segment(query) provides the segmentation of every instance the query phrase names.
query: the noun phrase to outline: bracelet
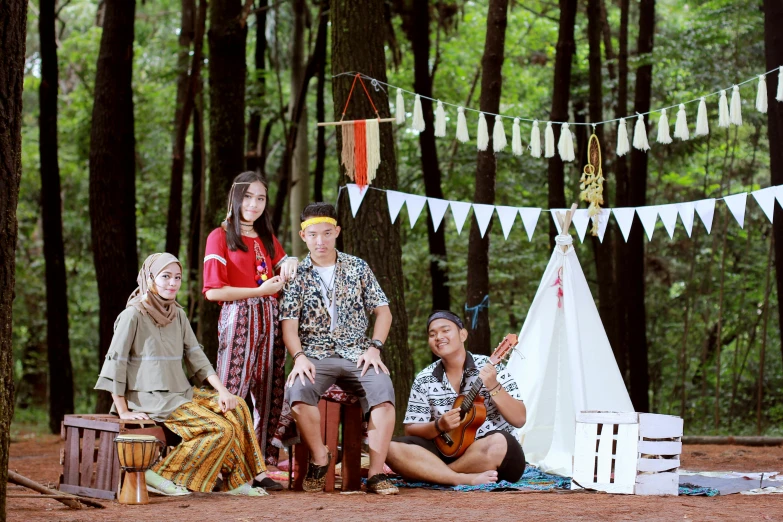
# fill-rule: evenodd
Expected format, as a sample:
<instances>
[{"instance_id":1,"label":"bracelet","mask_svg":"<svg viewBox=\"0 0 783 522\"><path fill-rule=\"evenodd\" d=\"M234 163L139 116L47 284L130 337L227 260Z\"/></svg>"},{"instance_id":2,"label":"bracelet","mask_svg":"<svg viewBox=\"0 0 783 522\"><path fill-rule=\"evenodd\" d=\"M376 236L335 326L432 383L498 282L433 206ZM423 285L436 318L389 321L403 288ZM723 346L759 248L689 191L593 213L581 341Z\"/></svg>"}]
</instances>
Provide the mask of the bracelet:
<instances>
[{"instance_id":1,"label":"bracelet","mask_svg":"<svg viewBox=\"0 0 783 522\"><path fill-rule=\"evenodd\" d=\"M503 390L503 388L501 387L495 391L490 392L490 397L494 397L495 396ZM499 384L498 386L500 386ZM492 389L494 390L494 388Z\"/></svg>"},{"instance_id":2,"label":"bracelet","mask_svg":"<svg viewBox=\"0 0 783 522\"><path fill-rule=\"evenodd\" d=\"M497 389L497 388L501 386L501 385L499 382L496 386L489 390L488 390L490 393Z\"/></svg>"},{"instance_id":3,"label":"bracelet","mask_svg":"<svg viewBox=\"0 0 783 522\"><path fill-rule=\"evenodd\" d=\"M292 360L295 362L297 358L305 353L304 350L301 350L294 355Z\"/></svg>"},{"instance_id":4,"label":"bracelet","mask_svg":"<svg viewBox=\"0 0 783 522\"><path fill-rule=\"evenodd\" d=\"M436 430L441 434L445 433L445 431L440 428L439 422L442 417L438 417L434 422L435 424Z\"/></svg>"}]
</instances>

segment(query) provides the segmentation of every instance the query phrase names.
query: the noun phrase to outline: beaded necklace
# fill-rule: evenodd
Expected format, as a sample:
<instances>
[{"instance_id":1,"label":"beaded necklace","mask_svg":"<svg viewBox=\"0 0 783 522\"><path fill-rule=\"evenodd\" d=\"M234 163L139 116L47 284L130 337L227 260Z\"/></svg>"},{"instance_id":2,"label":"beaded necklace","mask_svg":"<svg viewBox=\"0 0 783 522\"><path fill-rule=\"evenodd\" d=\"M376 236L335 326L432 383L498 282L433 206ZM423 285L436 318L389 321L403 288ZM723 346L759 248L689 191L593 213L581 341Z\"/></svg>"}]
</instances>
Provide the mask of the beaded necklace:
<instances>
[{"instance_id":1,"label":"beaded necklace","mask_svg":"<svg viewBox=\"0 0 783 522\"><path fill-rule=\"evenodd\" d=\"M256 264L256 272L255 279L258 286L261 286L268 278L267 273L267 266L266 259L264 255L258 242L253 240L255 256Z\"/></svg>"}]
</instances>

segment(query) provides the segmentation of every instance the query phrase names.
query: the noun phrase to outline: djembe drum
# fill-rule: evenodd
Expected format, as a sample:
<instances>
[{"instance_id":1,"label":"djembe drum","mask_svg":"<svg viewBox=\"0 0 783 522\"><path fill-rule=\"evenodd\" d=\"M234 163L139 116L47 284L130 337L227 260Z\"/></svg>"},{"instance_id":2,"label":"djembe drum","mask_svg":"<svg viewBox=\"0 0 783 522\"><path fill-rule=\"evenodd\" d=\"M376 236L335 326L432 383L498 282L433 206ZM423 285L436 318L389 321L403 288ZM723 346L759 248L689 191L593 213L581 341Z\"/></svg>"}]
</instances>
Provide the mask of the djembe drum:
<instances>
[{"instance_id":1,"label":"djembe drum","mask_svg":"<svg viewBox=\"0 0 783 522\"><path fill-rule=\"evenodd\" d=\"M120 465L126 471L118 501L123 504L148 504L149 500L144 472L149 469L158 461L163 443L153 436L149 435L123 434L118 436L114 440Z\"/></svg>"}]
</instances>

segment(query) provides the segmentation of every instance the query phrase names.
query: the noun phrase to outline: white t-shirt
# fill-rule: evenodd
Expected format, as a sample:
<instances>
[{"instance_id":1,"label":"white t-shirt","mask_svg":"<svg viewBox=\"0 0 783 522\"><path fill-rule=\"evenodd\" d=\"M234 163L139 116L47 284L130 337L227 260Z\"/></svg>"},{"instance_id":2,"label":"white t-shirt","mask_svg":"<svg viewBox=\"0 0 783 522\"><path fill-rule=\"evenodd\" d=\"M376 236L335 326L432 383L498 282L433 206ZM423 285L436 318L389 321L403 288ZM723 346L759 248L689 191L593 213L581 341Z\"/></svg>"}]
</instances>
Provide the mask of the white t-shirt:
<instances>
[{"instance_id":1,"label":"white t-shirt","mask_svg":"<svg viewBox=\"0 0 783 522\"><path fill-rule=\"evenodd\" d=\"M336 303L336 299L334 299L334 291L336 282L335 277L336 264L328 267L321 267L313 265L313 268L316 270L321 281L320 288L323 299L331 318L330 332L335 330L337 324Z\"/></svg>"}]
</instances>

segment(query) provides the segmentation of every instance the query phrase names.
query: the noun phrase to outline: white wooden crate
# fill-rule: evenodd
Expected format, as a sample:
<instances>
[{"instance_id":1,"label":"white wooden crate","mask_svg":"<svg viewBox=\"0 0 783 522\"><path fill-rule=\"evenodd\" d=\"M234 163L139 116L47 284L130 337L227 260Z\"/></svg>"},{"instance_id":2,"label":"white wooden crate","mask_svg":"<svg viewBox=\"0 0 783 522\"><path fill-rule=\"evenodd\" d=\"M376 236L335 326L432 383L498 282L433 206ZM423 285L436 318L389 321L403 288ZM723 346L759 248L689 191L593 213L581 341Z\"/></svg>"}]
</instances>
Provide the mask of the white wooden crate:
<instances>
[{"instance_id":1,"label":"white wooden crate","mask_svg":"<svg viewBox=\"0 0 783 522\"><path fill-rule=\"evenodd\" d=\"M678 470L682 448L683 420L675 416L645 413L584 411L577 414L572 489L586 488L615 493L645 495L678 495Z\"/></svg>"}]
</instances>

